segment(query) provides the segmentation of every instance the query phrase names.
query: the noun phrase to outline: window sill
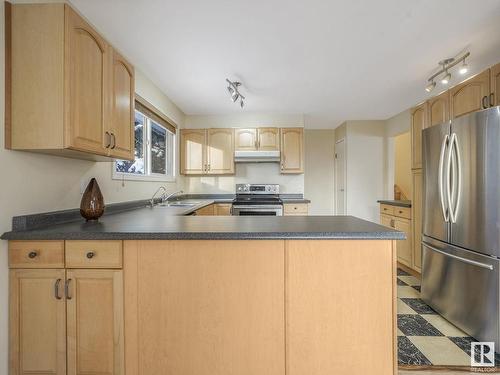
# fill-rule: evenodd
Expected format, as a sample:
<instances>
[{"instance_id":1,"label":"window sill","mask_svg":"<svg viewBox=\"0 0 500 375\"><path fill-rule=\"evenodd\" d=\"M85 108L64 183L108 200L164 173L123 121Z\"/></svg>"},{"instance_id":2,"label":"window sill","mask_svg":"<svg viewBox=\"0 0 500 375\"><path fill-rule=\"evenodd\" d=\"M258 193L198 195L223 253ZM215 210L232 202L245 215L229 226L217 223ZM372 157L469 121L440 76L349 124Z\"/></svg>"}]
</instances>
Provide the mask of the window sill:
<instances>
[{"instance_id":1,"label":"window sill","mask_svg":"<svg viewBox=\"0 0 500 375\"><path fill-rule=\"evenodd\" d=\"M113 180L118 180L122 181L123 180L132 181L155 182L169 182L176 183L176 176L149 175L135 175L124 173L114 172L113 170L112 177Z\"/></svg>"}]
</instances>

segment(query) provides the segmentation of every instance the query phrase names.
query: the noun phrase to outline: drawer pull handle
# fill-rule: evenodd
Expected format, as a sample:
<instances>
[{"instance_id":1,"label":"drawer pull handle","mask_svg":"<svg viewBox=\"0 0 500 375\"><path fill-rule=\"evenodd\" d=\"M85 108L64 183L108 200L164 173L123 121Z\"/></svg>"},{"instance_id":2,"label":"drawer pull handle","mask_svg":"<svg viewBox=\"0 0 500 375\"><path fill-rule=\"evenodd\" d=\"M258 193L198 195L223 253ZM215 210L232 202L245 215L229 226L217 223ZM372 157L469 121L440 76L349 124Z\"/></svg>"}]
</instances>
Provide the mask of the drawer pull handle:
<instances>
[{"instance_id":1,"label":"drawer pull handle","mask_svg":"<svg viewBox=\"0 0 500 375\"><path fill-rule=\"evenodd\" d=\"M399 211L400 214L404 213L402 212L404 211Z\"/></svg>"},{"instance_id":2,"label":"drawer pull handle","mask_svg":"<svg viewBox=\"0 0 500 375\"><path fill-rule=\"evenodd\" d=\"M65 283L65 292L66 298L67 300L71 300L72 298L72 294L71 296L69 292L70 286L70 281L71 283L72 279L67 279Z\"/></svg>"},{"instance_id":3,"label":"drawer pull handle","mask_svg":"<svg viewBox=\"0 0 500 375\"><path fill-rule=\"evenodd\" d=\"M96 255L95 252L91 251L90 251L86 253L86 257L89 259L95 258L93 257Z\"/></svg>"},{"instance_id":4,"label":"drawer pull handle","mask_svg":"<svg viewBox=\"0 0 500 375\"><path fill-rule=\"evenodd\" d=\"M30 253L29 251L28 257L31 259L35 259L33 258L37 257L38 253L37 251L32 251Z\"/></svg>"},{"instance_id":5,"label":"drawer pull handle","mask_svg":"<svg viewBox=\"0 0 500 375\"><path fill-rule=\"evenodd\" d=\"M60 277L59 279L57 279L54 285L54 293L55 297L57 300L61 300L62 298L59 294L59 286L61 281Z\"/></svg>"}]
</instances>

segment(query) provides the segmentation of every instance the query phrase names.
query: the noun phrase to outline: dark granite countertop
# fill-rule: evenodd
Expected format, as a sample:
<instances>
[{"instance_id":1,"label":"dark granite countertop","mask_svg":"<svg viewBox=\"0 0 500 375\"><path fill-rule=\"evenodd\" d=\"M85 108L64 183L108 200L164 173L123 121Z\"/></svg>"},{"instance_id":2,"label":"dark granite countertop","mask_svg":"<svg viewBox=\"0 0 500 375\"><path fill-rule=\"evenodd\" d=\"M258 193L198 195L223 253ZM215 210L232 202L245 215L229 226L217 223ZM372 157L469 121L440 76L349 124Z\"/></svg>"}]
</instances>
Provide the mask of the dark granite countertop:
<instances>
[{"instance_id":1,"label":"dark granite countertop","mask_svg":"<svg viewBox=\"0 0 500 375\"><path fill-rule=\"evenodd\" d=\"M9 240L103 240L120 239L124 240L145 239L155 240L168 239L311 239L404 239L404 233L373 223L350 216L284 216L280 217L230 216L177 216L182 214L182 208L162 207L145 207L103 216L98 222L85 222L81 220L29 230L21 230L4 233L0 238Z\"/></svg>"},{"instance_id":2,"label":"dark granite countertop","mask_svg":"<svg viewBox=\"0 0 500 375\"><path fill-rule=\"evenodd\" d=\"M383 204L391 205L395 206L404 207L411 207L411 201L409 200L379 200L376 202Z\"/></svg>"}]
</instances>

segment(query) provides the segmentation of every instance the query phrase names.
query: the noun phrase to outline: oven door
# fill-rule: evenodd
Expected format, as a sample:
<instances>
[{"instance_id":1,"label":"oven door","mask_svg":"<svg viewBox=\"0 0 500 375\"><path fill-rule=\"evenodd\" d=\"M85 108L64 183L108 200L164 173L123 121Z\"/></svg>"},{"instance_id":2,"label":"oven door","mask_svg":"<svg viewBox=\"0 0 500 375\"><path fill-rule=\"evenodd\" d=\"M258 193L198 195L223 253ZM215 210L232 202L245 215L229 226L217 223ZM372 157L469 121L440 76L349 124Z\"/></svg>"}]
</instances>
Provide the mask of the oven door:
<instances>
[{"instance_id":1,"label":"oven door","mask_svg":"<svg viewBox=\"0 0 500 375\"><path fill-rule=\"evenodd\" d=\"M232 209L232 215L235 216L282 216L283 212L283 208L282 205L237 205L233 204Z\"/></svg>"}]
</instances>

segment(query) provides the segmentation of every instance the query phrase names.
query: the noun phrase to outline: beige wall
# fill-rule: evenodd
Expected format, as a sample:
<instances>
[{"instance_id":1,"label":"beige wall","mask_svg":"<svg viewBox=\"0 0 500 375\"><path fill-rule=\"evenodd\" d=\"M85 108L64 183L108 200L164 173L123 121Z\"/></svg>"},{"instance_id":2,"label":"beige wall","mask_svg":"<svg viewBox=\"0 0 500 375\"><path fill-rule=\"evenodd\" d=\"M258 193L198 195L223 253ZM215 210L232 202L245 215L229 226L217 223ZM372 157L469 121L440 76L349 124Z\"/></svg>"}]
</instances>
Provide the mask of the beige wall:
<instances>
[{"instance_id":1,"label":"beige wall","mask_svg":"<svg viewBox=\"0 0 500 375\"><path fill-rule=\"evenodd\" d=\"M0 164L2 168L2 181L0 189L0 233L11 230L11 216L78 207L81 197L81 185L85 185L91 177L96 177L107 203L146 198L150 197L154 191L162 183L127 181L116 181L111 179L111 163L98 163L18 151L11 151L3 149L4 139L4 2L0 4L0 142ZM7 266L7 243L0 240L0 374L7 374L8 273ZM183 113L155 86L141 73L137 71L136 89L139 94L150 101L178 124L182 126L184 119ZM167 184L170 191L175 190L180 182Z\"/></svg>"},{"instance_id":2,"label":"beige wall","mask_svg":"<svg viewBox=\"0 0 500 375\"><path fill-rule=\"evenodd\" d=\"M235 193L235 184L240 183L261 183L280 184L281 192L286 193L304 193L304 174L294 175L280 174L279 163L236 163L235 174L231 176L210 177L190 176L184 176L183 181L183 188L185 192L194 193ZM241 114L223 115L189 115L185 117L184 128L200 128L263 127L304 127L304 121L303 115L297 114L268 114L242 113ZM307 156L307 144L305 148Z\"/></svg>"},{"instance_id":3,"label":"beige wall","mask_svg":"<svg viewBox=\"0 0 500 375\"><path fill-rule=\"evenodd\" d=\"M407 198L411 200L412 190L411 159L411 137L410 132L407 132L394 137L394 184L398 185Z\"/></svg>"},{"instance_id":4,"label":"beige wall","mask_svg":"<svg viewBox=\"0 0 500 375\"><path fill-rule=\"evenodd\" d=\"M334 156L335 134L333 129L325 130L319 130L305 129L305 147L306 151L305 158L304 193L307 198L311 200L309 211L310 215L334 215Z\"/></svg>"}]
</instances>

